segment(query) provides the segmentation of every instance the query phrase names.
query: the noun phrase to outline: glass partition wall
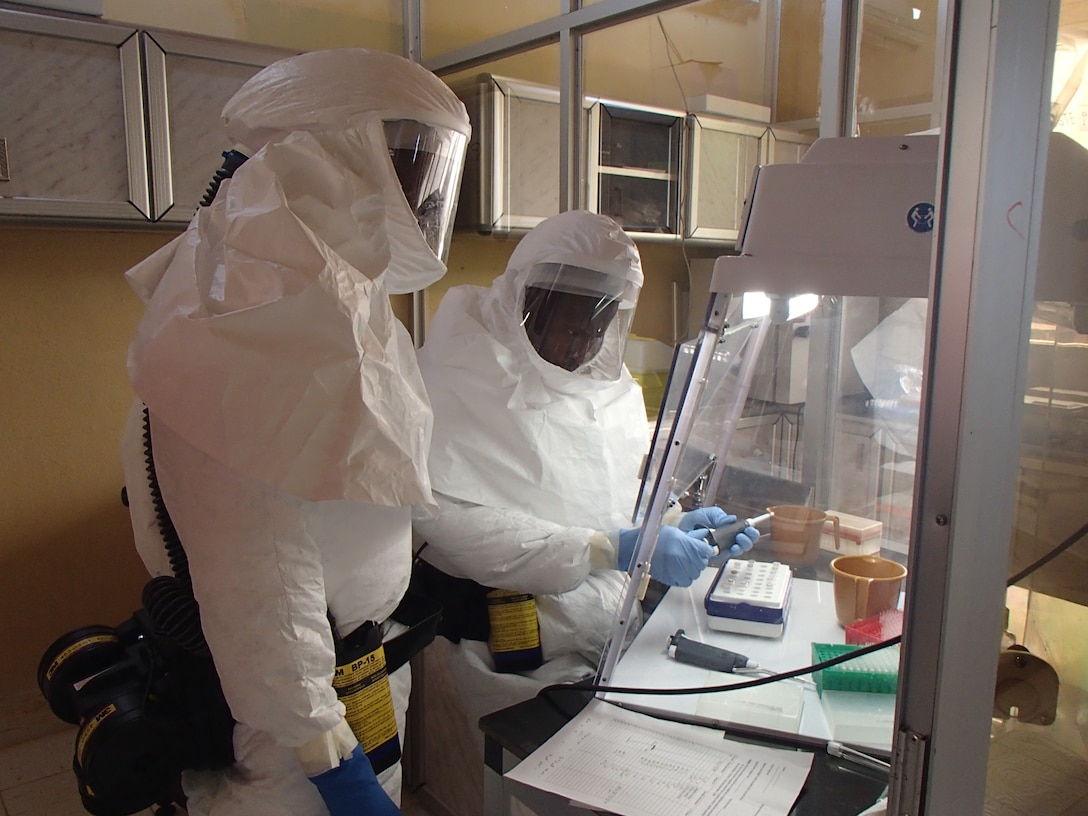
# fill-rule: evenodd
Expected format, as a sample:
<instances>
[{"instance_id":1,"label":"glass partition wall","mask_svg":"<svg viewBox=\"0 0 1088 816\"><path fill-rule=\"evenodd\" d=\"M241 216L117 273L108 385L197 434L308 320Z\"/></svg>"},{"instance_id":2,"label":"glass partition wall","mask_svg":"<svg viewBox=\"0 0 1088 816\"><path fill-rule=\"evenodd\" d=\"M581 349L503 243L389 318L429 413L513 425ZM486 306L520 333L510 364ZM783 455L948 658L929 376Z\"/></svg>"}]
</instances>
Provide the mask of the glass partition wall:
<instances>
[{"instance_id":1,"label":"glass partition wall","mask_svg":"<svg viewBox=\"0 0 1088 816\"><path fill-rule=\"evenodd\" d=\"M1088 4L1063 0L1061 7L1051 80L1046 83L1046 154L1037 264L1024 354L1026 359L1009 571L1011 583L1005 597L1005 621L997 678L986 799L996 807L1025 802L1025 791L1013 779L1030 779L1033 786L1032 805L1056 813L1075 813L1088 807L1088 551L1084 538L1088 525L1088 254L1080 227L1088 207L1088 91L1083 72L1088 45Z\"/></svg>"},{"instance_id":2,"label":"glass partition wall","mask_svg":"<svg viewBox=\"0 0 1088 816\"><path fill-rule=\"evenodd\" d=\"M1019 791L1074 809L1085 780L1088 658L1083 531L1087 400L1083 356L1088 348L1084 262L1074 251L1083 239L1083 151L1088 93L1081 94L1083 32L1088 26L1083 0L1066 0L1060 3L1017 0L952 5L942 0L823 0L707 0L703 2L557 1L552 14L496 19L477 42L435 35L441 0L422 0L423 62L451 80L494 68L513 54L549 53L547 71L500 70L557 89L560 115L553 123L559 208L602 206L683 177L691 146L684 142L674 167L622 165L593 142L593 104L621 103L599 115L613 136L632 126L622 102L663 118L692 116L694 100L718 97L767 111L765 129L825 136L892 136L931 131L939 144L930 291L828 296L812 314L768 326L727 461L730 467L767 476L769 484L809 487L799 502L881 523L880 550L910 567L895 722L889 814L988 812L1066 812L1049 805L1018 805L1008 789L1014 767ZM683 207L677 220L644 218L638 224L686 241ZM732 34L744 38L743 49L721 46ZM736 251L727 237L717 255ZM1051 117L1064 138L1050 137Z\"/></svg>"}]
</instances>

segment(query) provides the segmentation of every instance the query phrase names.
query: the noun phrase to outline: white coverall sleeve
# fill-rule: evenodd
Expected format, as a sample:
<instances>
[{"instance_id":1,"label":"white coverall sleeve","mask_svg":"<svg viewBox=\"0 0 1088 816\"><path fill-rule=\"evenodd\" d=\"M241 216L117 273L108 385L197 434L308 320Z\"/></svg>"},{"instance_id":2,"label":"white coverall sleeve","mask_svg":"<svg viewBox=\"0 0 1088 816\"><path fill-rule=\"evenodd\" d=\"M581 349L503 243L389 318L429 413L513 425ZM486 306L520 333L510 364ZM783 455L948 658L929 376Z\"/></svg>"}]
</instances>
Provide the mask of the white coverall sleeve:
<instances>
[{"instance_id":1,"label":"white coverall sleeve","mask_svg":"<svg viewBox=\"0 0 1088 816\"><path fill-rule=\"evenodd\" d=\"M417 513L413 521L416 540L428 544L421 556L432 565L454 577L471 579L483 585L538 594L555 594L568 591L579 585L594 568L615 568L615 553L605 534L589 528L559 525L516 510L484 506L457 500L435 492L439 513L433 518Z\"/></svg>"}]
</instances>

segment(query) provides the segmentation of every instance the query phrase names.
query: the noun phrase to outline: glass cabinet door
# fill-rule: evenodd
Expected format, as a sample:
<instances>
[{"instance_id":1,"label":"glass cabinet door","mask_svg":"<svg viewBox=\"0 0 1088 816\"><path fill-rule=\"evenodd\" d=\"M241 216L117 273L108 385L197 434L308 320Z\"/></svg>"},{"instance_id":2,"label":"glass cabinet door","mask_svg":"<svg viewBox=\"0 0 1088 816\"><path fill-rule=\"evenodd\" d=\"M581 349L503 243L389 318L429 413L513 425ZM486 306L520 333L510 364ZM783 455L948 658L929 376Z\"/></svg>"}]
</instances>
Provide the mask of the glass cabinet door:
<instances>
[{"instance_id":1,"label":"glass cabinet door","mask_svg":"<svg viewBox=\"0 0 1088 816\"><path fill-rule=\"evenodd\" d=\"M684 230L689 237L735 240L738 234L743 207L756 167L767 161L769 129L764 125L735 122L696 115L688 116L689 140L689 202Z\"/></svg>"},{"instance_id":2,"label":"glass cabinet door","mask_svg":"<svg viewBox=\"0 0 1088 816\"><path fill-rule=\"evenodd\" d=\"M590 150L588 199L591 209L614 218L627 232L675 235L679 233L679 211L681 143L684 120L682 114L600 101L590 107L589 132Z\"/></svg>"}]
</instances>

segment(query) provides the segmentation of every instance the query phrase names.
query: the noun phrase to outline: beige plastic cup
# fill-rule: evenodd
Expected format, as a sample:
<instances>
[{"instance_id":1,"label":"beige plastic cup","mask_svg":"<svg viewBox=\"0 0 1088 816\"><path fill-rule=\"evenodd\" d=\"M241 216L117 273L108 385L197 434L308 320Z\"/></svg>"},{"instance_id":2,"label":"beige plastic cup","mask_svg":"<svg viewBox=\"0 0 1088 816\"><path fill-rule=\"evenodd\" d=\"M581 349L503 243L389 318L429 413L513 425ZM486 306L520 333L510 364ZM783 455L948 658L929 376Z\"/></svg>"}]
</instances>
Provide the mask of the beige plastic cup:
<instances>
[{"instance_id":1,"label":"beige plastic cup","mask_svg":"<svg viewBox=\"0 0 1088 816\"><path fill-rule=\"evenodd\" d=\"M906 567L894 561L873 554L841 556L833 559L830 565L833 575L833 587L837 619L845 627L856 622L897 607L903 582L907 574Z\"/></svg>"},{"instance_id":2,"label":"beige plastic cup","mask_svg":"<svg viewBox=\"0 0 1088 816\"><path fill-rule=\"evenodd\" d=\"M766 508L772 515L770 523L770 546L775 558L780 562L801 566L815 562L819 554L820 546L825 520L829 519L833 521L834 536L836 548L840 545L839 517L811 507L795 505L777 505Z\"/></svg>"}]
</instances>

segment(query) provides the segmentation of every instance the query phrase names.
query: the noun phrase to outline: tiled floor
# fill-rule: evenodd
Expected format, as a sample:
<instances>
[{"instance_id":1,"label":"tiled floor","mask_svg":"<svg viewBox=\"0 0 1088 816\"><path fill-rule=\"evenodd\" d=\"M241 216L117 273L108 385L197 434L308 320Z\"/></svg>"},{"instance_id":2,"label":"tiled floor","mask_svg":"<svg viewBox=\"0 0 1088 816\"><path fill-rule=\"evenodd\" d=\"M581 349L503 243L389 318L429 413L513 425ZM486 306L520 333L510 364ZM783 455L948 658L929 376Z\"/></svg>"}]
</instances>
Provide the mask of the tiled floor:
<instances>
[{"instance_id":1,"label":"tiled floor","mask_svg":"<svg viewBox=\"0 0 1088 816\"><path fill-rule=\"evenodd\" d=\"M75 728L35 740L0 749L0 816L87 816L82 806L71 765L74 746ZM401 807L405 816L440 816L426 808L426 796L419 794L407 794ZM150 816L151 810L141 812L140 816Z\"/></svg>"}]
</instances>

